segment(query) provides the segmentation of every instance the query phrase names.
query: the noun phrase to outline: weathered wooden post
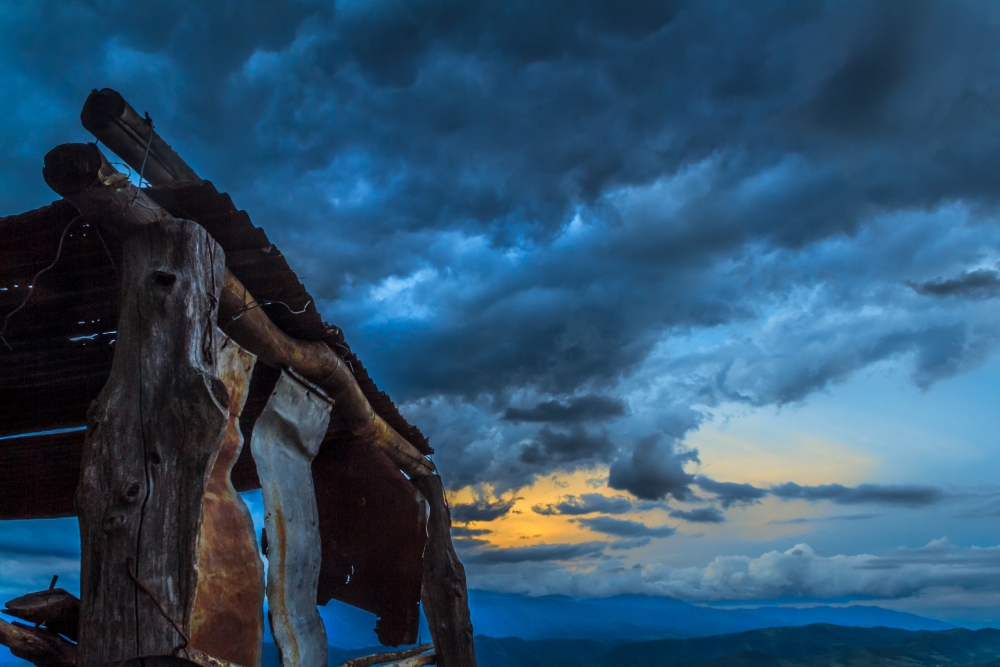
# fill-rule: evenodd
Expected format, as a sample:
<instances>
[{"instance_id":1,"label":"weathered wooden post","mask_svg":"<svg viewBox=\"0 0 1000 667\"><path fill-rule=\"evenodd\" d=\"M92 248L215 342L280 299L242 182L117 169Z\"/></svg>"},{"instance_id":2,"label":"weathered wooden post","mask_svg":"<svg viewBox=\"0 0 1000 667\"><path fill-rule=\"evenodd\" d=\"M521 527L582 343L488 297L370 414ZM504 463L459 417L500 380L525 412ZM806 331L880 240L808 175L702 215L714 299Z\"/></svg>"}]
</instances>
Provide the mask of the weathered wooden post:
<instances>
[{"instance_id":1,"label":"weathered wooden post","mask_svg":"<svg viewBox=\"0 0 1000 667\"><path fill-rule=\"evenodd\" d=\"M91 410L77 503L81 529L81 619L77 660L80 667L103 665L139 656L189 656L189 631L197 581L197 544L206 482L228 421L228 393L216 370L216 326L218 297L224 275L224 253L202 227L190 221L162 220L140 226L130 225L124 229L124 257L116 350L111 376Z\"/></svg>"},{"instance_id":2,"label":"weathered wooden post","mask_svg":"<svg viewBox=\"0 0 1000 667\"><path fill-rule=\"evenodd\" d=\"M81 667L104 665L140 656L176 656L192 659L191 632L198 578L199 537L206 485L229 422L230 395L217 373L218 301L225 274L224 255L216 242L198 224L165 216L126 219L117 218L124 249L121 271L121 304L115 355L109 380L91 409L77 502L81 531L81 615L76 663ZM85 211L95 206L107 185L99 173L104 162L95 146L92 151L54 150L46 158L44 174L51 187Z\"/></svg>"}]
</instances>

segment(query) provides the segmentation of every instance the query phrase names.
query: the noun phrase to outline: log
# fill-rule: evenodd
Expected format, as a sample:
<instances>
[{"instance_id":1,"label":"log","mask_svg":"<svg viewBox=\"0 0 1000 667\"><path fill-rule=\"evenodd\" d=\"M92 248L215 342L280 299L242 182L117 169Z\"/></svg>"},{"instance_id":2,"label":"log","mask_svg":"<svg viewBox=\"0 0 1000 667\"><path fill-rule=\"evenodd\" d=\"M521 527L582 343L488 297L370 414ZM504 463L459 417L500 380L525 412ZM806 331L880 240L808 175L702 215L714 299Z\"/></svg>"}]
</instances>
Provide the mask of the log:
<instances>
[{"instance_id":1,"label":"log","mask_svg":"<svg viewBox=\"0 0 1000 667\"><path fill-rule=\"evenodd\" d=\"M126 225L122 231L121 304L114 359L109 379L88 413L87 436L76 499L81 535L81 617L78 648L79 667L94 667L139 656L180 655L189 645L191 616L198 577L197 546L206 483L227 425L229 396L217 373L217 306L224 273L224 254L216 242L197 223L165 217L140 225Z\"/></svg>"},{"instance_id":2,"label":"log","mask_svg":"<svg viewBox=\"0 0 1000 667\"><path fill-rule=\"evenodd\" d=\"M267 593L269 622L284 667L327 667L327 639L323 622L317 610L317 592L322 561L318 513L312 479L311 464L319 450L329 425L331 410L329 399L287 372L283 372L255 426L251 438L251 446L261 483L268 543Z\"/></svg>"},{"instance_id":3,"label":"log","mask_svg":"<svg viewBox=\"0 0 1000 667\"><path fill-rule=\"evenodd\" d=\"M337 667L371 667L379 664L402 660L426 652L433 648L433 644L425 644L416 647L400 651L390 652L385 652L351 659L342 663Z\"/></svg>"},{"instance_id":4,"label":"log","mask_svg":"<svg viewBox=\"0 0 1000 667\"><path fill-rule=\"evenodd\" d=\"M435 651L420 654L398 661L389 663L384 667L421 667L432 664L438 664L437 656Z\"/></svg>"},{"instance_id":5,"label":"log","mask_svg":"<svg viewBox=\"0 0 1000 667\"><path fill-rule=\"evenodd\" d=\"M219 327L245 349L256 355L261 363L280 368L289 368L324 390L334 401L335 411L353 433L366 438L382 450L404 472L411 477L435 474L434 464L388 425L371 407L346 364L325 343L298 341L284 334L256 304L253 297L231 273L226 269L219 307ZM121 234L124 228L172 218L108 162L95 144L65 144L55 148L46 155L43 176L51 188L70 202L84 215L101 224L102 233Z\"/></svg>"},{"instance_id":6,"label":"log","mask_svg":"<svg viewBox=\"0 0 1000 667\"><path fill-rule=\"evenodd\" d=\"M0 643L8 647L13 655L41 667L75 667L78 648L55 633L48 630L26 626L19 623L10 623L0 619Z\"/></svg>"},{"instance_id":7,"label":"log","mask_svg":"<svg viewBox=\"0 0 1000 667\"><path fill-rule=\"evenodd\" d=\"M424 553L424 573L421 599L438 658L438 664L442 667L476 667L473 632L469 609L465 570L454 549L450 533L451 522L449 509L440 477L435 475L411 479L413 483L426 499L429 507L428 528L428 538Z\"/></svg>"},{"instance_id":8,"label":"log","mask_svg":"<svg viewBox=\"0 0 1000 667\"><path fill-rule=\"evenodd\" d=\"M155 131L150 120L139 115L118 92L108 88L100 90L95 90L89 95L81 112L81 121L84 127L107 146L137 172L141 172L146 180L155 185L171 183L202 180Z\"/></svg>"},{"instance_id":9,"label":"log","mask_svg":"<svg viewBox=\"0 0 1000 667\"><path fill-rule=\"evenodd\" d=\"M8 601L2 612L18 619L43 626L76 642L78 637L80 600L63 588L52 588L47 590L27 594Z\"/></svg>"},{"instance_id":10,"label":"log","mask_svg":"<svg viewBox=\"0 0 1000 667\"><path fill-rule=\"evenodd\" d=\"M207 483L203 504L201 529L197 541L198 578L191 618L190 646L215 658L246 667L259 667L262 660L264 576L251 517L248 509L232 484L230 474L243 446L243 437L239 427L239 419L247 397L255 357L219 332L218 373L228 392L229 398L227 427Z\"/></svg>"}]
</instances>

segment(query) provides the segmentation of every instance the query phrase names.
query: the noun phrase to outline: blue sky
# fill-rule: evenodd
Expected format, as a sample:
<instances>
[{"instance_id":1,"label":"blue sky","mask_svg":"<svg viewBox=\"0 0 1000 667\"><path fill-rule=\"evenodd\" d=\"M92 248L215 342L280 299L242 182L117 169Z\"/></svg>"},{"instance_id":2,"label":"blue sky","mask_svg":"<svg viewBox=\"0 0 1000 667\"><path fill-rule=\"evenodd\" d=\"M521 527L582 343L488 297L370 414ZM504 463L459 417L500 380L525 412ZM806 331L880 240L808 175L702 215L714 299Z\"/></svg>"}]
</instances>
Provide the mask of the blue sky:
<instances>
[{"instance_id":1,"label":"blue sky","mask_svg":"<svg viewBox=\"0 0 1000 667\"><path fill-rule=\"evenodd\" d=\"M286 253L328 320L339 325L378 383L430 437L455 507L456 535L473 587L504 591L585 595L643 592L700 601L859 600L969 624L996 624L1000 575L997 399L1000 392L998 349L1000 142L1000 8L987 2L506 2L360 3L2 2L0 78L7 102L0 124L0 212L14 214L53 200L41 178L41 157L57 143L89 140L77 117L91 88L118 89L200 173L232 196ZM73 521L0 525L0 592L11 595L45 584L56 570L73 580Z\"/></svg>"}]
</instances>

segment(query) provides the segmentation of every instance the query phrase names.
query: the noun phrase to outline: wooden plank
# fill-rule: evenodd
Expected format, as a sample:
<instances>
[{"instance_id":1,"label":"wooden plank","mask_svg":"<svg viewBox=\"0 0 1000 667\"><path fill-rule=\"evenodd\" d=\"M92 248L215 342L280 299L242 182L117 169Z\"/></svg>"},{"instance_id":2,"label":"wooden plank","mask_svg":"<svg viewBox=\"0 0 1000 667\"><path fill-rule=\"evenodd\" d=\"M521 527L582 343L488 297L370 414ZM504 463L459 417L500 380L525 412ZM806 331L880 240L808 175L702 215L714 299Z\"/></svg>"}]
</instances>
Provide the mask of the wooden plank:
<instances>
[{"instance_id":1,"label":"wooden plank","mask_svg":"<svg viewBox=\"0 0 1000 667\"><path fill-rule=\"evenodd\" d=\"M216 374L216 325L218 297L224 270L223 251L197 223L168 218L127 226L123 231L122 304L115 355L110 378L91 409L76 503L79 510L81 537L81 618L78 664L82 667L101 665L143 655L171 655L186 648L197 578L196 550L206 481L227 424L228 391Z\"/></svg>"}]
</instances>

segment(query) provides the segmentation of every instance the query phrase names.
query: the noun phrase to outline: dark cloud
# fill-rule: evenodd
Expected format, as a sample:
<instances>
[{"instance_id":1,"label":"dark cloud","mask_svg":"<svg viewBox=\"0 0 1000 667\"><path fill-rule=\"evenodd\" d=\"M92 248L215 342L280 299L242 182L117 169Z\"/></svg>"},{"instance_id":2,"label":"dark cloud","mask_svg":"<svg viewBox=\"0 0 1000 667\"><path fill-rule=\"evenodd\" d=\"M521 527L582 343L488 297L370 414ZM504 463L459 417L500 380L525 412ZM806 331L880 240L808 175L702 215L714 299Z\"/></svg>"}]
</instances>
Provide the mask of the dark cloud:
<instances>
[{"instance_id":1,"label":"dark cloud","mask_svg":"<svg viewBox=\"0 0 1000 667\"><path fill-rule=\"evenodd\" d=\"M475 538L490 534L492 531L485 529L475 529L464 526L453 526L451 528L451 533L454 538Z\"/></svg>"},{"instance_id":2,"label":"dark cloud","mask_svg":"<svg viewBox=\"0 0 1000 667\"><path fill-rule=\"evenodd\" d=\"M625 538L616 540L608 545L609 550L621 551L628 550L645 546L651 542L651 537L645 536L647 537Z\"/></svg>"},{"instance_id":3,"label":"dark cloud","mask_svg":"<svg viewBox=\"0 0 1000 667\"><path fill-rule=\"evenodd\" d=\"M832 521L851 521L866 520L876 518L881 515L869 513L857 513L859 514L840 515L824 517L802 518L769 521L767 525L793 525Z\"/></svg>"},{"instance_id":4,"label":"dark cloud","mask_svg":"<svg viewBox=\"0 0 1000 667\"><path fill-rule=\"evenodd\" d=\"M490 500L486 498L479 498L475 502L467 504L457 504L451 508L451 516L454 521L459 523L478 522L488 522L503 518L508 514L517 500L517 498Z\"/></svg>"},{"instance_id":5,"label":"dark cloud","mask_svg":"<svg viewBox=\"0 0 1000 667\"><path fill-rule=\"evenodd\" d=\"M973 224L1000 203L1000 126L990 85L1000 74L1000 35L992 28L1000 9L991 3L773 2L749 10L741 2L375 2L363 7L305 2L241 11L228 3L110 3L60 0L10 6L0 29L0 69L7 99L0 213L33 208L53 198L38 176L42 154L59 142L87 140L77 116L89 89L106 85L121 90L199 172L230 193L286 254L329 319L341 325L372 375L435 441L439 466L451 486L486 483L510 490L554 470L614 461L610 484L644 498L689 497L691 480L673 443L616 448L625 436L658 428L679 442L701 420L684 412L729 401L758 406L800 402L880 360L909 363L921 388L981 365L1000 345L989 314L964 309L957 299L926 300L905 286L908 279L926 293L987 294L989 276L942 279L1000 241L995 226ZM531 427L533 423L577 425L595 414L607 419L608 432ZM685 417L670 427L639 423L646 409ZM723 508L758 499L737 488L715 491ZM705 331L730 332L723 341L696 340ZM618 414L615 402L628 392L631 415ZM633 394L656 405L633 404Z\"/></svg>"},{"instance_id":6,"label":"dark cloud","mask_svg":"<svg viewBox=\"0 0 1000 667\"><path fill-rule=\"evenodd\" d=\"M592 531L599 532L618 537L627 538L639 538L666 537L675 533L676 529L670 526L651 527L639 522L602 516L598 517L575 519L576 522Z\"/></svg>"},{"instance_id":7,"label":"dark cloud","mask_svg":"<svg viewBox=\"0 0 1000 667\"><path fill-rule=\"evenodd\" d=\"M481 548L477 550L463 552L462 557L464 563L485 565L494 564L551 561L569 561L599 555L608 544L603 542L587 542L578 544L544 544L512 548Z\"/></svg>"},{"instance_id":8,"label":"dark cloud","mask_svg":"<svg viewBox=\"0 0 1000 667\"><path fill-rule=\"evenodd\" d=\"M726 509L734 505L743 506L757 503L768 494L765 489L759 489L749 484L741 483L719 482L703 476L698 476L695 481L699 488L706 492L714 494L722 507Z\"/></svg>"},{"instance_id":9,"label":"dark cloud","mask_svg":"<svg viewBox=\"0 0 1000 667\"><path fill-rule=\"evenodd\" d=\"M570 399L565 403L554 401L547 401L540 403L529 409L508 408L504 414L503 419L508 421L525 422L573 423L587 421L601 421L625 415L625 406L620 400L605 396L595 395L587 395Z\"/></svg>"},{"instance_id":10,"label":"dark cloud","mask_svg":"<svg viewBox=\"0 0 1000 667\"><path fill-rule=\"evenodd\" d=\"M546 426L539 431L536 439L523 447L519 456L521 462L534 465L545 463L571 463L581 461L596 461L605 460L616 451L607 434L603 433L594 434L575 424L569 431L554 430Z\"/></svg>"},{"instance_id":11,"label":"dark cloud","mask_svg":"<svg viewBox=\"0 0 1000 667\"><path fill-rule=\"evenodd\" d=\"M911 287L917 292L924 295L938 297L992 298L1000 292L1000 275L996 270L978 269L966 273L956 278L945 279L939 278L919 284L910 283Z\"/></svg>"},{"instance_id":12,"label":"dark cloud","mask_svg":"<svg viewBox=\"0 0 1000 667\"><path fill-rule=\"evenodd\" d=\"M690 522L697 523L721 523L725 522L725 516L718 508L712 507L705 507L688 510L673 509L669 512L669 516Z\"/></svg>"},{"instance_id":13,"label":"dark cloud","mask_svg":"<svg viewBox=\"0 0 1000 667\"><path fill-rule=\"evenodd\" d=\"M571 495L567 496L561 503L544 505L536 505L531 508L536 513L544 515L563 515L576 516L594 513L611 514L621 514L631 511L634 507L634 503L630 499L619 497L612 498L599 494L583 494L579 497Z\"/></svg>"},{"instance_id":14,"label":"dark cloud","mask_svg":"<svg viewBox=\"0 0 1000 667\"><path fill-rule=\"evenodd\" d=\"M631 455L617 460L611 467L609 473L609 488L628 491L639 498L647 500L661 500L669 495L680 501L694 498L690 486L695 477L684 470L685 464L698 462L698 454L696 450L680 450L675 440L667 438L660 434L653 434L637 441Z\"/></svg>"},{"instance_id":15,"label":"dark cloud","mask_svg":"<svg viewBox=\"0 0 1000 667\"><path fill-rule=\"evenodd\" d=\"M828 500L838 504L861 504L865 503L911 507L920 507L937 503L944 498L943 492L935 487L914 485L893 485L863 484L856 487L848 487L838 484L811 486L801 486L792 482L771 487L770 493L782 499L802 499L811 501Z\"/></svg>"}]
</instances>

